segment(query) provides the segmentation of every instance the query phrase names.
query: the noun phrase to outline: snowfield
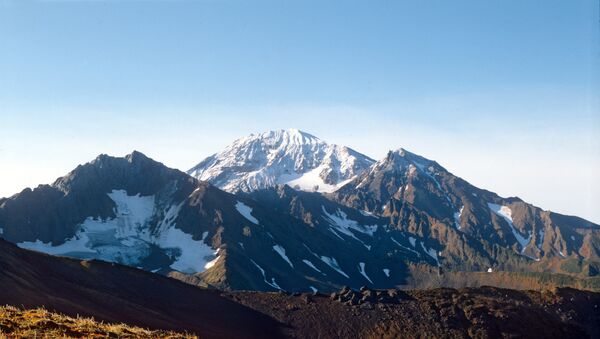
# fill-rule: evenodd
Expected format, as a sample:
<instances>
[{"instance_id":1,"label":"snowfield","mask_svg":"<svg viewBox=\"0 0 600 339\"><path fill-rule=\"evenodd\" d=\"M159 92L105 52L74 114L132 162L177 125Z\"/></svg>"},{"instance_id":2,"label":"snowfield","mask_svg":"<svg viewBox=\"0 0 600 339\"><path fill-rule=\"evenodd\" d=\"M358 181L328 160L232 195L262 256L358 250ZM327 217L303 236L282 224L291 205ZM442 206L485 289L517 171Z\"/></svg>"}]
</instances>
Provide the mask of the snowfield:
<instances>
[{"instance_id":1,"label":"snowfield","mask_svg":"<svg viewBox=\"0 0 600 339\"><path fill-rule=\"evenodd\" d=\"M351 237L356 238L354 234L350 231L353 230L368 235L372 237L379 227L376 225L367 225L365 226L361 225L356 221L347 218L347 214L339 209L336 210L335 214L330 214L322 205L322 210L326 218L330 225L340 232Z\"/></svg>"},{"instance_id":2,"label":"snowfield","mask_svg":"<svg viewBox=\"0 0 600 339\"><path fill-rule=\"evenodd\" d=\"M114 190L107 195L115 202L115 219L101 220L89 217L79 226L75 235L61 244L55 245L37 240L33 242L23 242L16 244L20 247L49 254L83 258L92 258L139 267L143 259L150 255L151 247L155 246L161 249L171 257L172 261L170 268L185 273L203 272L207 264L215 259L216 252L208 245L204 241L208 234L204 232L202 240L194 240L192 236L175 227L174 221L181 206L170 206L165 214L164 219L159 222L156 234L150 234L147 223L155 214L155 196L129 196L125 190Z\"/></svg>"},{"instance_id":3,"label":"snowfield","mask_svg":"<svg viewBox=\"0 0 600 339\"><path fill-rule=\"evenodd\" d=\"M233 193L241 191L248 192L284 184L306 191L333 192L369 168L375 161L347 147L329 144L310 134L294 129L288 129L247 136L235 141L221 152L207 158L188 171L189 174L201 180L210 182L221 189Z\"/></svg>"}]
</instances>

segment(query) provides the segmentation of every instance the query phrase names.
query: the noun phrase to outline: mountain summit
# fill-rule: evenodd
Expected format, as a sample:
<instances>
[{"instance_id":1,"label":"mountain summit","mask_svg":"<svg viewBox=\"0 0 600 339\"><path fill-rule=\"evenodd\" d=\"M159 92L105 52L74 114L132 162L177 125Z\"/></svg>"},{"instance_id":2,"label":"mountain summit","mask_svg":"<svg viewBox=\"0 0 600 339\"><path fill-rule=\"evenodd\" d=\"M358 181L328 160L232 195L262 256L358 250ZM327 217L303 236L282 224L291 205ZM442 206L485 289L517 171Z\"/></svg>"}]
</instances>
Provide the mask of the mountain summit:
<instances>
[{"instance_id":1,"label":"mountain summit","mask_svg":"<svg viewBox=\"0 0 600 339\"><path fill-rule=\"evenodd\" d=\"M233 192L248 192L283 184L306 191L332 192L360 174L373 164L374 160L347 147L329 144L314 136L296 129L288 129L267 132L242 138L235 141L221 152L210 156L188 171L189 174L201 180L210 182L214 185L226 191Z\"/></svg>"}]
</instances>

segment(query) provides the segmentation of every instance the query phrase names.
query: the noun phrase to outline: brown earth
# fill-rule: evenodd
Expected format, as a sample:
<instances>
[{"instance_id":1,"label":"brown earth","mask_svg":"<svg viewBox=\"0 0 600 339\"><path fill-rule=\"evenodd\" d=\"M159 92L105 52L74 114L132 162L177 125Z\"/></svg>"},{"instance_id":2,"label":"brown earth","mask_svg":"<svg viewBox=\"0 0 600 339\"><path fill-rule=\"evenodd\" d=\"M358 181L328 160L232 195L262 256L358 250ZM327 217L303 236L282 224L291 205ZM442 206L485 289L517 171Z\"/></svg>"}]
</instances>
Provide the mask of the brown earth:
<instances>
[{"instance_id":1,"label":"brown earth","mask_svg":"<svg viewBox=\"0 0 600 339\"><path fill-rule=\"evenodd\" d=\"M542 292L518 291L488 287L479 288L419 290L404 292L395 290L381 291L365 290L361 292L347 290L336 293L331 296L305 294L294 296L284 294L248 292L231 294L231 298L270 315L281 322L287 324L286 335L296 338L445 338L505 338L509 337L538 338L600 338L600 294L569 289Z\"/></svg>"}]
</instances>

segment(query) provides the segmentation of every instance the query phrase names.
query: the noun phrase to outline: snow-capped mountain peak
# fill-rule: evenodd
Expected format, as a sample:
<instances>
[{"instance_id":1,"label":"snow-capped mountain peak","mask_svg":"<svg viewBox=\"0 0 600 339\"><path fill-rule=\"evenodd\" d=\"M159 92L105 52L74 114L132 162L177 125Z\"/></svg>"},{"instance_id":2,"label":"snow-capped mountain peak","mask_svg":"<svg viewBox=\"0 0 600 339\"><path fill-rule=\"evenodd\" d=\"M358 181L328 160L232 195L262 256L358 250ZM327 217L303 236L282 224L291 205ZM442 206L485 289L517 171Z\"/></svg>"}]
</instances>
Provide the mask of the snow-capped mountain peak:
<instances>
[{"instance_id":1,"label":"snow-capped mountain peak","mask_svg":"<svg viewBox=\"0 0 600 339\"><path fill-rule=\"evenodd\" d=\"M331 192L367 169L374 161L368 157L347 147L330 144L308 133L295 129L287 129L255 134L236 140L222 151L207 158L187 172L200 180L208 181L220 188L230 192L243 191L247 192L283 184L287 184L293 187L308 191Z\"/></svg>"}]
</instances>

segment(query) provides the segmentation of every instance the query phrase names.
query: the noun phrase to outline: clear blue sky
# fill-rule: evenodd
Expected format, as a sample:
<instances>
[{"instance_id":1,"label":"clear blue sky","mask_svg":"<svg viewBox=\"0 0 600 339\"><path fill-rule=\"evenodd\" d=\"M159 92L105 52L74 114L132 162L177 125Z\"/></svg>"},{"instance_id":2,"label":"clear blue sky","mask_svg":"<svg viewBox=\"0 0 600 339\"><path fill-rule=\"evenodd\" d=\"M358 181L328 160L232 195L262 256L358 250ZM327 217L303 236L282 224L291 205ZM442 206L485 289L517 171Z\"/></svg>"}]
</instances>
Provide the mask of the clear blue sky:
<instances>
[{"instance_id":1,"label":"clear blue sky","mask_svg":"<svg viewBox=\"0 0 600 339\"><path fill-rule=\"evenodd\" d=\"M502 195L517 195L548 210L580 215L600 223L600 117L600 66L598 1L585 0L495 1L207 1L0 0L0 196L11 195L25 187L48 182L101 153L122 155L136 148L169 165L185 170L239 136L272 129L296 127L329 141L347 145L378 159L389 149L401 147L434 159L459 176Z\"/></svg>"}]
</instances>

